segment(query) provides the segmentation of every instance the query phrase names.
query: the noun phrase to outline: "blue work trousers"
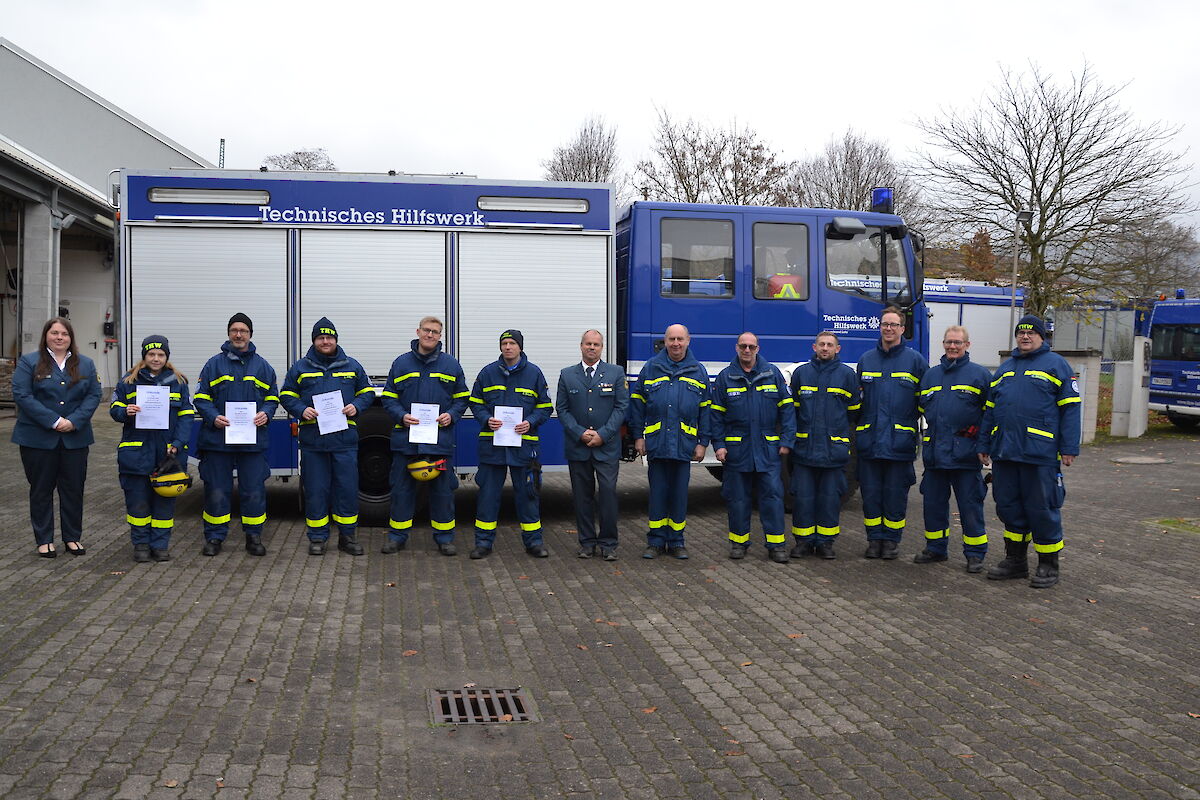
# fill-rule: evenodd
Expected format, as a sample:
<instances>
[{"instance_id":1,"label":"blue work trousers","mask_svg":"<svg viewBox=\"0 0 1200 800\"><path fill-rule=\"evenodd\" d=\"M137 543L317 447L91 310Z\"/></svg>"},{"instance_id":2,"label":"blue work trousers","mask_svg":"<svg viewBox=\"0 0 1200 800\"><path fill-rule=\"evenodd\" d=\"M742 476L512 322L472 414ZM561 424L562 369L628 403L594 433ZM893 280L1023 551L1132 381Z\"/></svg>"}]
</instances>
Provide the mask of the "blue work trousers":
<instances>
[{"instance_id":1,"label":"blue work trousers","mask_svg":"<svg viewBox=\"0 0 1200 800\"><path fill-rule=\"evenodd\" d=\"M1061 507L1065 499L1066 490L1057 467L1052 465L1040 465L1009 461L993 460L993 492L998 516L1005 526L1005 538L1017 542L1033 541L1035 551L1042 553L1054 553L1062 549Z\"/></svg>"},{"instance_id":2,"label":"blue work trousers","mask_svg":"<svg viewBox=\"0 0 1200 800\"><path fill-rule=\"evenodd\" d=\"M328 540L331 512L333 522L337 524L341 536L351 539L355 539L358 520L358 502L359 476L357 462L357 450L322 451L306 450L302 452L301 477L308 539L323 542Z\"/></svg>"},{"instance_id":3,"label":"blue work trousers","mask_svg":"<svg viewBox=\"0 0 1200 800\"><path fill-rule=\"evenodd\" d=\"M200 453L200 476L204 483L204 535L206 540L224 541L227 536L231 518L233 487L233 471L237 469L242 531L247 536L261 536L262 527L266 520L266 503L265 484L270 472L265 451L242 451L236 452L208 450Z\"/></svg>"},{"instance_id":4,"label":"blue work trousers","mask_svg":"<svg viewBox=\"0 0 1200 800\"><path fill-rule=\"evenodd\" d=\"M650 458L648 469L649 497L649 514L647 544L652 547L685 547L685 532L691 465L690 461Z\"/></svg>"},{"instance_id":5,"label":"blue work trousers","mask_svg":"<svg viewBox=\"0 0 1200 800\"><path fill-rule=\"evenodd\" d=\"M909 488L915 483L915 471L912 461L900 461L859 458L858 471L863 505L864 523L868 540L885 540L900 543L904 531Z\"/></svg>"},{"instance_id":6,"label":"blue work trousers","mask_svg":"<svg viewBox=\"0 0 1200 800\"><path fill-rule=\"evenodd\" d=\"M130 526L131 544L136 545L146 545L155 550L168 550L173 527L173 515L176 498L162 496L155 492L147 475L121 473L118 479L124 492L127 514L127 521Z\"/></svg>"},{"instance_id":7,"label":"blue work trousers","mask_svg":"<svg viewBox=\"0 0 1200 800\"><path fill-rule=\"evenodd\" d=\"M391 484L391 501L388 538L402 544L407 542L413 526L418 493L421 486L427 486L430 518L434 539L437 544L452 543L454 538L455 518L454 492L458 486L458 480L452 466L448 462L446 471L437 473L436 477L429 481L420 482L413 478L408 466L410 457L394 452L390 476ZM430 457L435 462L440 457Z\"/></svg>"},{"instance_id":8,"label":"blue work trousers","mask_svg":"<svg viewBox=\"0 0 1200 800\"><path fill-rule=\"evenodd\" d=\"M568 461L575 511L578 539L581 547L589 550L598 546L604 551L614 550L618 544L617 520L618 516L618 502L616 488L619 470L619 460L601 461L590 459ZM598 517L599 533L596 523Z\"/></svg>"},{"instance_id":9,"label":"blue work trousers","mask_svg":"<svg viewBox=\"0 0 1200 800\"><path fill-rule=\"evenodd\" d=\"M786 546L782 484L778 468L768 471L735 471L726 466L723 471L722 497L726 500L729 529L729 539L732 544L749 546L751 537L751 516L755 498L757 496L759 515L765 538L766 549L771 550Z\"/></svg>"},{"instance_id":10,"label":"blue work trousers","mask_svg":"<svg viewBox=\"0 0 1200 800\"><path fill-rule=\"evenodd\" d=\"M840 514L842 498L848 487L844 466L830 467L816 467L792 462L793 519L792 532L799 544L810 544L816 542L815 536L826 537L822 540L833 543L840 532Z\"/></svg>"},{"instance_id":11,"label":"blue work trousers","mask_svg":"<svg viewBox=\"0 0 1200 800\"><path fill-rule=\"evenodd\" d=\"M520 526L523 544L527 548L543 546L538 489L534 484L534 476L530 467L486 464L480 464L477 469L476 478L479 488L477 499L475 527L475 547L491 549L494 543L501 502L501 496L506 474L511 475L517 516Z\"/></svg>"},{"instance_id":12,"label":"blue work trousers","mask_svg":"<svg viewBox=\"0 0 1200 800\"><path fill-rule=\"evenodd\" d=\"M942 555L947 555L950 530L949 499L952 490L959 510L963 541L963 552L965 557L983 559L987 552L987 540L984 523L983 503L986 492L980 468L968 469L944 469L926 468L920 486L923 498L926 550Z\"/></svg>"}]
</instances>

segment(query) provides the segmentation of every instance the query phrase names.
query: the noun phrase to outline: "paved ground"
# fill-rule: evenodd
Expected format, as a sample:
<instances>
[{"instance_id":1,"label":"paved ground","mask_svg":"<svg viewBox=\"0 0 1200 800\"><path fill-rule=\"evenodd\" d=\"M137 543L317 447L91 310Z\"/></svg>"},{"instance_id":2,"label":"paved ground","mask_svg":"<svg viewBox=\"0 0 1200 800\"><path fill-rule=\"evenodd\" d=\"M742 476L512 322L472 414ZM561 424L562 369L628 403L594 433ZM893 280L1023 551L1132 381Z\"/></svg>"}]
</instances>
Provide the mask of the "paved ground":
<instances>
[{"instance_id":1,"label":"paved ground","mask_svg":"<svg viewBox=\"0 0 1200 800\"><path fill-rule=\"evenodd\" d=\"M368 555L309 557L291 488L272 490L266 558L252 559L234 544L216 559L200 557L199 490L181 500L171 563L133 565L114 465L116 426L99 417L88 492L84 557L35 558L18 455L7 442L12 421L1 421L0 592L0 797L164 798L289 797L869 798L1200 797L1200 535L1143 523L1149 518L1200 517L1200 442L1193 436L1089 448L1070 472L1063 584L1046 592L965 574L958 553L947 565L910 564L920 544L911 527L898 562L864 561L859 506L848 507L838 561L770 564L759 545L746 562L728 561L723 507L714 479L699 472L693 482L688 562L640 559L646 493L643 468L623 470L622 559L615 564L575 559L570 498L565 475L547 479L542 506L551 559L526 557L507 516L495 554L485 562L439 556L423 527L405 553L381 556L382 531L365 531ZM527 688L541 721L507 726L431 726L427 690L468 685ZM1160 453L1175 464L1118 466L1111 457ZM459 520L472 520L473 487L459 491Z\"/></svg>"}]
</instances>

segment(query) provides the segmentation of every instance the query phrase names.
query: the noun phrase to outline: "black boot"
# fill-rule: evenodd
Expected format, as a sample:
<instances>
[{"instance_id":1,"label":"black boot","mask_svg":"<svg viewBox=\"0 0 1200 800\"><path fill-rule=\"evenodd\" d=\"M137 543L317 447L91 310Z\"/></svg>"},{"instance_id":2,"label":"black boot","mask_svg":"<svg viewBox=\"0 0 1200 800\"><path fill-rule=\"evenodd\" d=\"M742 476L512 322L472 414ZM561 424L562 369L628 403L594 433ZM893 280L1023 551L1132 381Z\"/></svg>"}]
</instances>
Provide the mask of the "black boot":
<instances>
[{"instance_id":1,"label":"black boot","mask_svg":"<svg viewBox=\"0 0 1200 800\"><path fill-rule=\"evenodd\" d=\"M1030 582L1030 586L1034 588L1048 588L1056 584L1059 580L1059 552L1052 553L1038 553L1038 564L1034 575Z\"/></svg>"},{"instance_id":2,"label":"black boot","mask_svg":"<svg viewBox=\"0 0 1200 800\"><path fill-rule=\"evenodd\" d=\"M1028 577L1028 570L1027 557L1028 543L1023 541L1018 542L1006 538L1005 543L1006 557L996 565L990 568L987 573L987 578L993 580L1022 579Z\"/></svg>"}]
</instances>

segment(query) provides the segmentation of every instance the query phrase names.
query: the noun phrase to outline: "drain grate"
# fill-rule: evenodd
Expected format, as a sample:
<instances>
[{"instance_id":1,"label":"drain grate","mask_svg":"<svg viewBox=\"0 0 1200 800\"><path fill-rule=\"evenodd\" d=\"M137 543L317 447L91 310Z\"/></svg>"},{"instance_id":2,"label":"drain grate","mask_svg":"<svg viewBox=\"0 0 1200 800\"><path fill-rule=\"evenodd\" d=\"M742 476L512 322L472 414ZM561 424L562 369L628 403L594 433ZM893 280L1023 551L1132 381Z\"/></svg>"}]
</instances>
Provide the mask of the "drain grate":
<instances>
[{"instance_id":1,"label":"drain grate","mask_svg":"<svg viewBox=\"0 0 1200 800\"><path fill-rule=\"evenodd\" d=\"M530 697L522 689L468 688L466 689L430 690L429 699L433 724L473 724L527 722L536 721Z\"/></svg>"}]
</instances>

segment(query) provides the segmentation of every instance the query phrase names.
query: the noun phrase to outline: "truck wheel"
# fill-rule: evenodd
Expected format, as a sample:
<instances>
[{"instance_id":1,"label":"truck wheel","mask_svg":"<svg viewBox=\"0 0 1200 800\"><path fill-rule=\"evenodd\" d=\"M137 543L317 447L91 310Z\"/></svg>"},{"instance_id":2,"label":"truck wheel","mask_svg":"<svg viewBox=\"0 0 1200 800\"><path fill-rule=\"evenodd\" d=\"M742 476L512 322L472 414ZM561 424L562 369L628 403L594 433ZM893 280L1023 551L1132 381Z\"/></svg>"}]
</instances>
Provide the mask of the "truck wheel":
<instances>
[{"instance_id":1,"label":"truck wheel","mask_svg":"<svg viewBox=\"0 0 1200 800\"><path fill-rule=\"evenodd\" d=\"M1183 430L1194 430L1200 423L1200 416L1185 415L1169 411L1166 413L1169 421L1177 427Z\"/></svg>"},{"instance_id":2,"label":"truck wheel","mask_svg":"<svg viewBox=\"0 0 1200 800\"><path fill-rule=\"evenodd\" d=\"M390 474L392 459L390 444L393 423L390 417L380 405L372 405L356 420L359 437L358 464L359 476L359 524L365 526L386 527L390 509Z\"/></svg>"}]
</instances>

